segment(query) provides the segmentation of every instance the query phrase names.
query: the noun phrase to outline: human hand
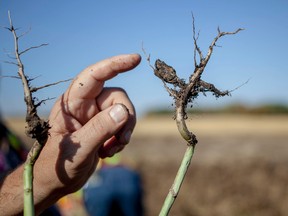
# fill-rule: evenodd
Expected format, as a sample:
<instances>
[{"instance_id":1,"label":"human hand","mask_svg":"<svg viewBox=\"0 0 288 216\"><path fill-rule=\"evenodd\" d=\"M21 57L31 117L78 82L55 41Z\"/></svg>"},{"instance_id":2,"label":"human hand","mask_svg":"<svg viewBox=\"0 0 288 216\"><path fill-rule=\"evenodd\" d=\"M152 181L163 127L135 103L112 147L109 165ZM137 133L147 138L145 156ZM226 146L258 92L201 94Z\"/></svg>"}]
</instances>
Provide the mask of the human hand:
<instances>
[{"instance_id":1,"label":"human hand","mask_svg":"<svg viewBox=\"0 0 288 216\"><path fill-rule=\"evenodd\" d=\"M110 58L97 63L83 70L73 81L68 89L58 100L55 104L51 112L49 119L49 123L51 127L49 131L49 137L47 142L34 166L35 171L34 178L35 191L41 189L43 196L51 196L51 200L57 199L64 195L75 191L82 187L94 170L100 157L111 156L122 149L128 143L136 122L135 110L124 90L117 88L104 88L104 82L114 77L119 73L132 69L140 63L141 57L137 54L130 55L122 55Z\"/></svg>"}]
</instances>

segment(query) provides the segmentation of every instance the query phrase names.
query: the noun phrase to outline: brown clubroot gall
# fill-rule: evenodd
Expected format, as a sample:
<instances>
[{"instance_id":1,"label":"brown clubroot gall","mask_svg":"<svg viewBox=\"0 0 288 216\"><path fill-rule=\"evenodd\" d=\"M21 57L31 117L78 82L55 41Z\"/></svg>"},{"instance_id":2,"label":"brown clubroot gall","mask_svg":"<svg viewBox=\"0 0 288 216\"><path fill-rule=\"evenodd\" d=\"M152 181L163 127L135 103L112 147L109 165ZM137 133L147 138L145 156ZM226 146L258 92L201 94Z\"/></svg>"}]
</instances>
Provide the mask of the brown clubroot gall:
<instances>
[{"instance_id":1,"label":"brown clubroot gall","mask_svg":"<svg viewBox=\"0 0 288 216\"><path fill-rule=\"evenodd\" d=\"M179 85L183 85L185 84L184 81L179 79L176 73L176 70L172 67L168 65L163 61L162 61L159 59L158 58L155 62L155 65L154 74L165 82L171 84L178 86Z\"/></svg>"},{"instance_id":2,"label":"brown clubroot gall","mask_svg":"<svg viewBox=\"0 0 288 216\"><path fill-rule=\"evenodd\" d=\"M199 93L203 93L205 95L206 92L212 92L215 97L225 96L231 93L228 91L221 91L214 86L214 85L201 80L201 76L203 72L206 65L203 67L196 67L188 83L185 83L184 79L180 79L177 75L176 70L171 66L167 65L163 60L157 59L155 62L154 74L163 81L164 85L166 89L173 98L176 108L176 113L175 117L177 124L179 132L189 145L194 145L198 142L196 137L193 133L189 131L186 125L185 121L187 118L186 108L189 102L193 106L193 100L198 97ZM174 88L169 88L166 84L172 84Z\"/></svg>"}]
</instances>

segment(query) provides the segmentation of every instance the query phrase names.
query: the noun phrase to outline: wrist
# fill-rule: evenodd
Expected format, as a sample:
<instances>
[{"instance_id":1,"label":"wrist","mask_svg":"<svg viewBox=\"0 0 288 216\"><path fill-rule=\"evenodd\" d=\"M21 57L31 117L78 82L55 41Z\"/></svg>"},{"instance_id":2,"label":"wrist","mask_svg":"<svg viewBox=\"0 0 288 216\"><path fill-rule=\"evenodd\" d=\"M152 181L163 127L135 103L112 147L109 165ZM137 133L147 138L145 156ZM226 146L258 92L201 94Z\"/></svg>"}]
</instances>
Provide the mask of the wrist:
<instances>
[{"instance_id":1,"label":"wrist","mask_svg":"<svg viewBox=\"0 0 288 216\"><path fill-rule=\"evenodd\" d=\"M37 214L40 213L49 207L57 202L61 197L65 195L61 193L60 187L57 186L52 180L52 179L45 178L45 174L42 173L43 171L42 172L38 172L39 174L36 173L38 169L34 169L33 189L34 199L35 210ZM44 176L40 178L41 173Z\"/></svg>"},{"instance_id":2,"label":"wrist","mask_svg":"<svg viewBox=\"0 0 288 216\"><path fill-rule=\"evenodd\" d=\"M64 188L55 171L55 163L53 163L53 157L50 157L45 154L45 147L44 147L38 159L34 165L33 174L34 174L33 183L34 202L35 206L36 213L40 213L58 201L59 199L67 194L63 188Z\"/></svg>"}]
</instances>

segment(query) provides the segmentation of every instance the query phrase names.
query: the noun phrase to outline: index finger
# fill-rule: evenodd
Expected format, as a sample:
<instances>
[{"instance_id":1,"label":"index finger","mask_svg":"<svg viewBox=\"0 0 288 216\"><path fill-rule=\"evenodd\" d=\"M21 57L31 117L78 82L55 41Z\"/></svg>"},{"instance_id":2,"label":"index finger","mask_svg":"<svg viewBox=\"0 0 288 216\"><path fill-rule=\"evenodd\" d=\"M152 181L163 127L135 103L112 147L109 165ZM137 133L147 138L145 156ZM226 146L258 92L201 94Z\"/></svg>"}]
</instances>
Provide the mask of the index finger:
<instances>
[{"instance_id":1,"label":"index finger","mask_svg":"<svg viewBox=\"0 0 288 216\"><path fill-rule=\"evenodd\" d=\"M99 62L84 69L72 83L69 89L69 97L70 99L74 98L79 99L92 99L97 97L102 90L104 82L114 77L119 73L124 72L130 70L134 68L139 64L141 60L141 56L138 54L129 54L125 55L121 55L106 59Z\"/></svg>"}]
</instances>

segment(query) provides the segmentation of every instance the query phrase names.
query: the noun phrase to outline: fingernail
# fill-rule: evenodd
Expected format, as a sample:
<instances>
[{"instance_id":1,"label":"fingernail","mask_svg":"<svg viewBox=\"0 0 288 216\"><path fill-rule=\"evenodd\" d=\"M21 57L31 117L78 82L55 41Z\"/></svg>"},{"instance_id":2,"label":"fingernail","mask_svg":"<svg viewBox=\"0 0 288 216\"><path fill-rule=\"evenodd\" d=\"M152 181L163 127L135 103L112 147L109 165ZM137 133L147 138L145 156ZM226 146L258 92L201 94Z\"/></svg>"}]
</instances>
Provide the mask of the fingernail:
<instances>
[{"instance_id":1,"label":"fingernail","mask_svg":"<svg viewBox=\"0 0 288 216\"><path fill-rule=\"evenodd\" d=\"M123 121L127 116L127 110L124 105L120 104L116 104L110 111L109 113L112 119L117 123L119 123Z\"/></svg>"}]
</instances>

